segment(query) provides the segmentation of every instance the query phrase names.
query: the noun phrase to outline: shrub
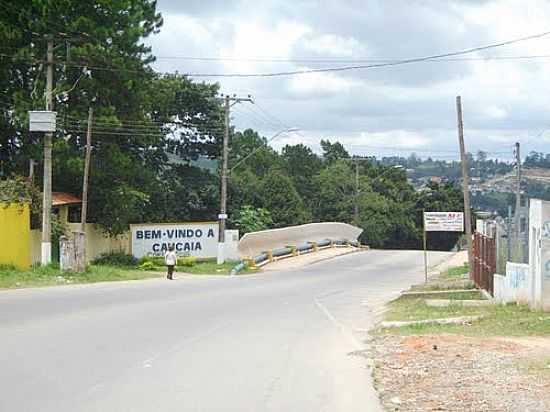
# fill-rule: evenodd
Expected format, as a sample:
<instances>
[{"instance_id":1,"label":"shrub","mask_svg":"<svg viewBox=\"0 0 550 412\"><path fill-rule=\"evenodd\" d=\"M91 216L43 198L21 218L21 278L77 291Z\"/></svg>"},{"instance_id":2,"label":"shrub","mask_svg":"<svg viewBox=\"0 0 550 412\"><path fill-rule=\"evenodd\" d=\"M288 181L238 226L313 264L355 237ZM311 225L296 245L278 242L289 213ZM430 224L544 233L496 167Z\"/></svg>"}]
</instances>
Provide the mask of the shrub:
<instances>
[{"instance_id":1,"label":"shrub","mask_svg":"<svg viewBox=\"0 0 550 412\"><path fill-rule=\"evenodd\" d=\"M153 256L143 256L143 257L139 259L138 264L141 265L144 263L149 262L153 263L156 266L164 266L165 262L163 257Z\"/></svg>"},{"instance_id":2,"label":"shrub","mask_svg":"<svg viewBox=\"0 0 550 412\"><path fill-rule=\"evenodd\" d=\"M96 258L91 262L94 265L102 265L111 266L126 267L135 266L138 264L138 260L132 255L121 252L111 252L102 254Z\"/></svg>"},{"instance_id":3,"label":"shrub","mask_svg":"<svg viewBox=\"0 0 550 412\"><path fill-rule=\"evenodd\" d=\"M193 267L197 263L197 259L195 257L188 256L188 257L177 258L177 266L188 267Z\"/></svg>"},{"instance_id":4,"label":"shrub","mask_svg":"<svg viewBox=\"0 0 550 412\"><path fill-rule=\"evenodd\" d=\"M149 261L146 261L139 265L138 269L146 271L152 271L157 269L157 268L153 262Z\"/></svg>"}]
</instances>

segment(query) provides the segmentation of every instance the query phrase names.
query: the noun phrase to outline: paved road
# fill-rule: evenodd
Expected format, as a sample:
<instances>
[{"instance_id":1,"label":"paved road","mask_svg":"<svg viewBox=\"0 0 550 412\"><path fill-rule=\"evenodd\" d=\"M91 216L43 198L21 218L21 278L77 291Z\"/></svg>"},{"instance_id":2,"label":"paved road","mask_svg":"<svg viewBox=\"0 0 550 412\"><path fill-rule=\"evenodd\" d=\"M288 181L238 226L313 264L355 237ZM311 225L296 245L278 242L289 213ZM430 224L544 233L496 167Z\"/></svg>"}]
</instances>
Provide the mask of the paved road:
<instances>
[{"instance_id":1,"label":"paved road","mask_svg":"<svg viewBox=\"0 0 550 412\"><path fill-rule=\"evenodd\" d=\"M189 278L173 281L155 280L0 292L0 411L118 411L225 411L252 412L275 411L377 412L379 408L366 360L363 356L365 333L383 302L401 289L422 279L422 253L403 251L368 251L345 256L297 270L231 278ZM431 253L432 264L449 255L441 253Z\"/></svg>"}]
</instances>

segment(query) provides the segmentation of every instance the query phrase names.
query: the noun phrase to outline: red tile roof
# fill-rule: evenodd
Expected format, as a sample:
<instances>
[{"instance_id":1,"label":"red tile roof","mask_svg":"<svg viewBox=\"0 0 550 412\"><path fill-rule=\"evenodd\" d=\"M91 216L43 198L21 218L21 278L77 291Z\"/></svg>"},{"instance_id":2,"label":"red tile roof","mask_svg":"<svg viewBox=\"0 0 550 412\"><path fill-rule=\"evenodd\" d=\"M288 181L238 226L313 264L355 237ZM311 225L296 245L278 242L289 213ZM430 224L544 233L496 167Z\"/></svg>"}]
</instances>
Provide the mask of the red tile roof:
<instances>
[{"instance_id":1,"label":"red tile roof","mask_svg":"<svg viewBox=\"0 0 550 412\"><path fill-rule=\"evenodd\" d=\"M83 203L81 199L71 194L62 192L52 192L52 206L55 206L70 205Z\"/></svg>"}]
</instances>

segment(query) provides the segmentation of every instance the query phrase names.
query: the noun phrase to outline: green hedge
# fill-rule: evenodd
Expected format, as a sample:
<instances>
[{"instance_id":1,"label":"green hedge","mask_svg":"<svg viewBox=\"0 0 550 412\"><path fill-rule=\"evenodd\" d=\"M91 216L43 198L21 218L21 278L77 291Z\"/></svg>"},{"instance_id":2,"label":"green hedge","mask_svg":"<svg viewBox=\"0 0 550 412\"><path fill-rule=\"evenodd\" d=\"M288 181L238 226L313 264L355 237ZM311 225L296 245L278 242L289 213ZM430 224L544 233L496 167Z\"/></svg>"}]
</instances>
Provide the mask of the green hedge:
<instances>
[{"instance_id":1,"label":"green hedge","mask_svg":"<svg viewBox=\"0 0 550 412\"><path fill-rule=\"evenodd\" d=\"M121 252L111 252L109 253L104 253L100 255L91 262L92 265L103 265L107 266L128 267L135 266L138 264L138 260L132 255Z\"/></svg>"}]
</instances>

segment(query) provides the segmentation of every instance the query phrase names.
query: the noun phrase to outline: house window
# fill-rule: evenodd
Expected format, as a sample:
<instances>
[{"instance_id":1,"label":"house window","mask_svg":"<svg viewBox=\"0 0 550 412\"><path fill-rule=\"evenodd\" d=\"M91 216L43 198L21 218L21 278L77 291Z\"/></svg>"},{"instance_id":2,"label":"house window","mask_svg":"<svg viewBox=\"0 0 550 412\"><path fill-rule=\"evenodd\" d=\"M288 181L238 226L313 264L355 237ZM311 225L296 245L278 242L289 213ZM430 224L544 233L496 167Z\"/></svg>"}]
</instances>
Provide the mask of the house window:
<instances>
[{"instance_id":1,"label":"house window","mask_svg":"<svg viewBox=\"0 0 550 412\"><path fill-rule=\"evenodd\" d=\"M81 206L79 205L72 205L74 206L69 206L68 213L68 222L71 223L80 223L81 221Z\"/></svg>"}]
</instances>

